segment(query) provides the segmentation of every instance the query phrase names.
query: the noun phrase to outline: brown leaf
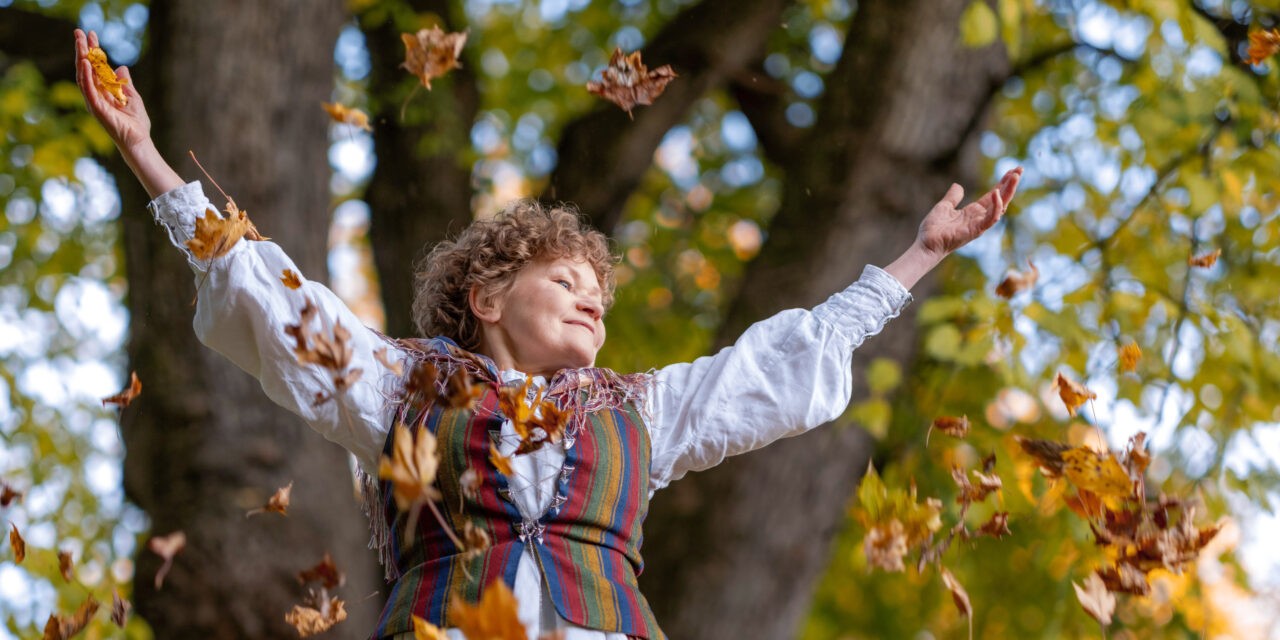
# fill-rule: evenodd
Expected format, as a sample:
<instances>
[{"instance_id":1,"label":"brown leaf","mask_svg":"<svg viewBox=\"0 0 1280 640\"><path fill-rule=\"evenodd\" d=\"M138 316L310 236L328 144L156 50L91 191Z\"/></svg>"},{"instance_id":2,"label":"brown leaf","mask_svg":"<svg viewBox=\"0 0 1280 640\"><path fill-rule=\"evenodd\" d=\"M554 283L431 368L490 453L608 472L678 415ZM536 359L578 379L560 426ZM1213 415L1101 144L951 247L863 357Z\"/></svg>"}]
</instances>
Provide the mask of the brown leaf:
<instances>
[{"instance_id":1,"label":"brown leaf","mask_svg":"<svg viewBox=\"0 0 1280 640\"><path fill-rule=\"evenodd\" d=\"M632 117L632 109L639 104L648 105L664 91L666 85L678 76L668 64L650 71L642 62L639 50L625 56L620 48L615 48L608 66L603 72L601 82L588 82L586 87L589 92L616 103Z\"/></svg>"},{"instance_id":2,"label":"brown leaf","mask_svg":"<svg viewBox=\"0 0 1280 640\"><path fill-rule=\"evenodd\" d=\"M413 430L401 423L397 423L393 437L392 456L383 455L380 461L378 473L379 479L391 480L394 498L400 510L407 511L416 503L440 499L440 494L434 486L438 465L436 437L426 428Z\"/></svg>"},{"instance_id":3,"label":"brown leaf","mask_svg":"<svg viewBox=\"0 0 1280 640\"><path fill-rule=\"evenodd\" d=\"M13 488L7 483L0 481L0 507L8 507L14 501L21 501L23 497L23 493Z\"/></svg>"},{"instance_id":4,"label":"brown leaf","mask_svg":"<svg viewBox=\"0 0 1280 640\"><path fill-rule=\"evenodd\" d=\"M131 401L141 393L142 386L136 375L136 372L130 372L130 385L120 392L112 396L102 399L104 408L107 404L114 404L118 405L122 408L127 407Z\"/></svg>"},{"instance_id":5,"label":"brown leaf","mask_svg":"<svg viewBox=\"0 0 1280 640\"><path fill-rule=\"evenodd\" d=\"M111 620L118 626L123 629L126 624L128 615L132 607L131 603L127 600L121 598L117 591L113 587L113 600L111 616Z\"/></svg>"},{"instance_id":6,"label":"brown leaf","mask_svg":"<svg viewBox=\"0 0 1280 640\"><path fill-rule=\"evenodd\" d=\"M1028 260L1029 269L1026 273L1021 273L1014 271L1007 275L996 288L996 294L1001 297L1006 298L1010 298L1017 293L1030 288L1034 286L1038 279L1039 271L1032 262Z\"/></svg>"},{"instance_id":7,"label":"brown leaf","mask_svg":"<svg viewBox=\"0 0 1280 640\"><path fill-rule=\"evenodd\" d=\"M414 364L405 383L405 397L410 398L416 394L421 394L423 404L430 404L435 402L438 396L436 384L438 380L438 371L434 364L425 361Z\"/></svg>"},{"instance_id":8,"label":"brown leaf","mask_svg":"<svg viewBox=\"0 0 1280 640\"><path fill-rule=\"evenodd\" d=\"M469 518L464 524L463 535L464 548L463 553L464 559L469 559L477 556L490 547L491 541L490 537L483 529L477 528Z\"/></svg>"},{"instance_id":9,"label":"brown leaf","mask_svg":"<svg viewBox=\"0 0 1280 640\"><path fill-rule=\"evenodd\" d=\"M287 510L290 505L291 490L294 483L291 481L288 486L277 489L264 506L251 510L246 513L246 518L259 513L270 512L275 512L283 515L287 515Z\"/></svg>"},{"instance_id":10,"label":"brown leaf","mask_svg":"<svg viewBox=\"0 0 1280 640\"><path fill-rule=\"evenodd\" d=\"M461 67L458 59L467 39L468 31L457 33L446 33L436 24L429 29L421 29L416 34L402 33L401 36L406 48L406 59L400 66L418 78L425 88L431 89L431 80L443 75L451 69Z\"/></svg>"},{"instance_id":11,"label":"brown leaf","mask_svg":"<svg viewBox=\"0 0 1280 640\"><path fill-rule=\"evenodd\" d=\"M477 471L472 468L467 468L458 478L459 485L462 495L473 500L477 498L481 484L481 480Z\"/></svg>"},{"instance_id":12,"label":"brown leaf","mask_svg":"<svg viewBox=\"0 0 1280 640\"><path fill-rule=\"evenodd\" d=\"M340 321L335 322L331 337L311 331L312 323L319 311L308 297L301 312L299 325L285 325L285 333L295 339L294 353L299 364L314 364L332 372L335 389L340 392L348 388L362 376L362 368L347 369L354 354L354 349L349 343L351 336L350 331L343 327ZM317 394L316 405L330 398L324 394Z\"/></svg>"},{"instance_id":13,"label":"brown leaf","mask_svg":"<svg viewBox=\"0 0 1280 640\"><path fill-rule=\"evenodd\" d=\"M1128 593L1133 595L1144 596L1150 592L1150 587L1145 573L1129 564L1121 564L1098 573L1109 591Z\"/></svg>"},{"instance_id":14,"label":"brown leaf","mask_svg":"<svg viewBox=\"0 0 1280 640\"><path fill-rule=\"evenodd\" d=\"M1262 63L1266 58L1270 57L1280 51L1280 29L1273 29L1269 30L1257 30L1249 33L1249 39L1250 45L1247 51L1247 59L1250 64L1255 65Z\"/></svg>"},{"instance_id":15,"label":"brown leaf","mask_svg":"<svg viewBox=\"0 0 1280 640\"><path fill-rule=\"evenodd\" d=\"M289 269L285 269L282 272L281 282L287 287L292 290L297 290L302 286L302 282L298 273Z\"/></svg>"},{"instance_id":16,"label":"brown leaf","mask_svg":"<svg viewBox=\"0 0 1280 640\"><path fill-rule=\"evenodd\" d=\"M473 409L477 400L484 394L484 386L473 384L470 376L464 369L460 368L447 380L445 398L450 407L454 409Z\"/></svg>"},{"instance_id":17,"label":"brown leaf","mask_svg":"<svg viewBox=\"0 0 1280 640\"><path fill-rule=\"evenodd\" d=\"M239 240L248 234L250 227L247 216L243 212L223 218L213 208L207 208L204 217L196 219L194 236L185 243L198 260L212 260L227 254Z\"/></svg>"},{"instance_id":18,"label":"brown leaf","mask_svg":"<svg viewBox=\"0 0 1280 640\"><path fill-rule=\"evenodd\" d=\"M57 554L59 563L59 570L65 581L69 583L74 581L74 567L72 555L70 551L59 550Z\"/></svg>"},{"instance_id":19,"label":"brown leaf","mask_svg":"<svg viewBox=\"0 0 1280 640\"><path fill-rule=\"evenodd\" d=\"M1139 477L1144 473L1151 463L1151 458L1150 453L1145 450L1145 440L1146 436L1145 432L1139 432L1130 438L1125 460L1123 465L1129 469Z\"/></svg>"},{"instance_id":20,"label":"brown leaf","mask_svg":"<svg viewBox=\"0 0 1280 640\"><path fill-rule=\"evenodd\" d=\"M929 428L926 435L926 447L928 444L932 430L936 429L948 435L958 438L963 438L968 432L971 427L966 415L960 417L946 416L941 416L934 419Z\"/></svg>"},{"instance_id":21,"label":"brown leaf","mask_svg":"<svg viewBox=\"0 0 1280 640\"><path fill-rule=\"evenodd\" d=\"M1123 372L1135 372L1138 361L1142 358L1142 351L1135 342L1131 342L1121 347L1120 353L1120 370Z\"/></svg>"},{"instance_id":22,"label":"brown leaf","mask_svg":"<svg viewBox=\"0 0 1280 640\"><path fill-rule=\"evenodd\" d=\"M94 78L106 92L113 96L122 106L127 105L128 99L123 90L124 85L128 83L127 79L118 77L110 65L104 50L99 47L93 47L88 52L86 57L90 62Z\"/></svg>"},{"instance_id":23,"label":"brown leaf","mask_svg":"<svg viewBox=\"0 0 1280 640\"><path fill-rule=\"evenodd\" d=\"M1030 455L1037 461L1044 476L1050 479L1061 477L1065 470L1065 464L1062 455L1065 451L1072 449L1069 445L1055 441L1027 438L1015 435L1014 440L1020 445L1024 452Z\"/></svg>"},{"instance_id":24,"label":"brown leaf","mask_svg":"<svg viewBox=\"0 0 1280 640\"><path fill-rule=\"evenodd\" d=\"M510 458L501 455L498 450L494 445L490 444L490 461L501 474L508 476L513 475L514 471L512 467Z\"/></svg>"},{"instance_id":25,"label":"brown leaf","mask_svg":"<svg viewBox=\"0 0 1280 640\"><path fill-rule=\"evenodd\" d=\"M863 551L871 568L879 568L891 572L900 572L906 570L902 559L908 551L907 538L903 524L896 518L885 524L875 525L869 529L863 541Z\"/></svg>"},{"instance_id":26,"label":"brown leaf","mask_svg":"<svg viewBox=\"0 0 1280 640\"><path fill-rule=\"evenodd\" d=\"M18 531L15 524L11 523L12 528L9 535L11 548L15 556L15 564L20 564L25 558L25 542Z\"/></svg>"},{"instance_id":27,"label":"brown leaf","mask_svg":"<svg viewBox=\"0 0 1280 640\"><path fill-rule=\"evenodd\" d=\"M1005 535L1012 535L1008 527L1009 512L997 512L985 523L977 530L976 535L980 536L985 535L1000 539Z\"/></svg>"},{"instance_id":28,"label":"brown leaf","mask_svg":"<svg viewBox=\"0 0 1280 640\"><path fill-rule=\"evenodd\" d=\"M403 365L399 362L393 362L387 357L388 349L384 347L373 352L376 360L398 377L403 376Z\"/></svg>"},{"instance_id":29,"label":"brown leaf","mask_svg":"<svg viewBox=\"0 0 1280 640\"><path fill-rule=\"evenodd\" d=\"M176 531L166 536L151 537L148 542L148 548L165 560L155 576L155 588L160 589L164 579L172 566L174 556L185 547L186 537L184 531Z\"/></svg>"},{"instance_id":30,"label":"brown leaf","mask_svg":"<svg viewBox=\"0 0 1280 640\"><path fill-rule=\"evenodd\" d=\"M43 631L43 640L66 640L74 636L84 629L89 623L99 607L99 603L90 595L77 609L72 616L64 616L51 614Z\"/></svg>"},{"instance_id":31,"label":"brown leaf","mask_svg":"<svg viewBox=\"0 0 1280 640\"><path fill-rule=\"evenodd\" d=\"M1077 597L1081 605L1087 613L1105 627L1111 623L1116 603L1115 597L1107 589L1103 580L1096 571L1086 579L1084 588L1073 582Z\"/></svg>"},{"instance_id":32,"label":"brown leaf","mask_svg":"<svg viewBox=\"0 0 1280 640\"><path fill-rule=\"evenodd\" d=\"M527 634L517 615L517 600L508 586L500 579L496 579L485 589L478 604L474 606L466 604L462 598L453 598L450 603L450 620L468 638L491 640L527 640Z\"/></svg>"},{"instance_id":33,"label":"brown leaf","mask_svg":"<svg viewBox=\"0 0 1280 640\"><path fill-rule=\"evenodd\" d=\"M1074 417L1078 408L1090 399L1095 399L1096 395L1083 385L1068 378L1060 372L1056 376L1053 386L1066 406L1070 416Z\"/></svg>"},{"instance_id":34,"label":"brown leaf","mask_svg":"<svg viewBox=\"0 0 1280 640\"><path fill-rule=\"evenodd\" d=\"M543 400L543 391L539 390L533 400L528 399L532 381L527 379L522 385L502 387L499 391L499 405L502 412L512 423L514 429L521 441L514 454L521 455L535 451L549 442L554 443L560 440L571 416L571 412L557 407L553 401Z\"/></svg>"},{"instance_id":35,"label":"brown leaf","mask_svg":"<svg viewBox=\"0 0 1280 640\"><path fill-rule=\"evenodd\" d=\"M972 617L972 606L968 595L963 587L944 566L940 571L943 582L947 589L951 592L954 601L962 616Z\"/></svg>"},{"instance_id":36,"label":"brown leaf","mask_svg":"<svg viewBox=\"0 0 1280 640\"><path fill-rule=\"evenodd\" d=\"M333 121L340 123L348 124L368 131L372 131L367 114L358 108L351 108L339 103L322 103L322 107L330 116Z\"/></svg>"},{"instance_id":37,"label":"brown leaf","mask_svg":"<svg viewBox=\"0 0 1280 640\"><path fill-rule=\"evenodd\" d=\"M300 572L297 576L299 583L304 585L313 581L320 581L323 589L333 589L345 583L345 575L337 569L329 553L325 553L322 560L312 568Z\"/></svg>"},{"instance_id":38,"label":"brown leaf","mask_svg":"<svg viewBox=\"0 0 1280 640\"><path fill-rule=\"evenodd\" d=\"M301 637L306 637L326 631L346 618L345 602L334 597L322 603L319 609L307 606L295 605L291 611L285 615L285 621L296 629Z\"/></svg>"},{"instance_id":39,"label":"brown leaf","mask_svg":"<svg viewBox=\"0 0 1280 640\"><path fill-rule=\"evenodd\" d=\"M1217 249L1212 252L1192 257L1188 259L1188 265L1193 267L1210 268L1216 263L1221 253L1221 249Z\"/></svg>"}]
</instances>

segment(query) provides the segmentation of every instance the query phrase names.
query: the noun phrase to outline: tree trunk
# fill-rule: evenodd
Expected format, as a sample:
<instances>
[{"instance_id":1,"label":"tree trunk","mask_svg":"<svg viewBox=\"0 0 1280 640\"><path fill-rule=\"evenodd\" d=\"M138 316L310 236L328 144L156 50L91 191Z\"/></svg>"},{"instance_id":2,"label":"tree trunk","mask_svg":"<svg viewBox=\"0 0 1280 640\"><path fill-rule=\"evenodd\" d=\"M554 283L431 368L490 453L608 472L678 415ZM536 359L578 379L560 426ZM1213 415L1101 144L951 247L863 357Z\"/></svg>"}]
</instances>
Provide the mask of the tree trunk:
<instances>
[{"instance_id":1,"label":"tree trunk","mask_svg":"<svg viewBox=\"0 0 1280 640\"><path fill-rule=\"evenodd\" d=\"M131 318L128 358L146 387L141 402L123 413L124 481L127 496L150 515L153 535L185 530L188 542L159 591L151 582L160 560L145 549L138 553L135 601L160 638L297 638L283 617L304 595L294 576L331 552L348 579L339 593L350 615L337 633L345 637L362 635L372 628L381 603L363 599L381 584L373 553L367 550L368 530L355 498L346 452L310 430L300 419L273 404L253 378L198 342L192 330L193 277L184 260L145 210L146 194L117 159ZM323 279L329 218L327 118L318 103L329 98L333 82L333 47L344 16L341 0L214 3L180 0L151 3L148 52L134 77L146 97L158 148L187 178L200 177L186 153L192 149L209 172L267 234L295 259L305 276ZM246 520L244 513L290 482L295 482L288 517L266 514ZM223 201L209 180L204 188L218 206Z\"/></svg>"},{"instance_id":2,"label":"tree trunk","mask_svg":"<svg viewBox=\"0 0 1280 640\"><path fill-rule=\"evenodd\" d=\"M958 41L958 19L969 0L939 2L871 0L860 2L839 64L829 79L814 128L786 169L783 201L769 228L769 240L750 266L720 334L719 345L729 344L748 324L788 307L811 307L857 278L864 264L886 265L911 243L920 220L952 181L975 184L974 132L993 90L1008 66L1001 48L968 49ZM729 460L715 469L686 478L658 494L646 524L646 570L640 582L666 632L673 638L775 639L794 636L810 604L814 583L828 564L833 537L845 520L845 505L865 470L872 444L861 429L829 424L806 436L777 442L763 451ZM908 362L915 342L914 314L908 312L854 352L854 402L866 395L862 370L873 357ZM912 290L922 300L935 289L927 279Z\"/></svg>"}]
</instances>

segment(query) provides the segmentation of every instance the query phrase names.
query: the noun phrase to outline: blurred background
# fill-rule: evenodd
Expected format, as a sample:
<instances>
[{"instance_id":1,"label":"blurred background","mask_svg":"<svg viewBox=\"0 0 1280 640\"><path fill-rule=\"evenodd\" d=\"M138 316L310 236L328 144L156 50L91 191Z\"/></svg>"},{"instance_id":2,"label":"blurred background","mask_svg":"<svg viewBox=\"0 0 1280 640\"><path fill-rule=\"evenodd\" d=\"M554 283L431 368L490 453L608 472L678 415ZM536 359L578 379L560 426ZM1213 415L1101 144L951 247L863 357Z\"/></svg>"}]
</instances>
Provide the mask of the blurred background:
<instances>
[{"instance_id":1,"label":"blurred background","mask_svg":"<svg viewBox=\"0 0 1280 640\"><path fill-rule=\"evenodd\" d=\"M0 553L0 637L38 637L47 617L118 589L137 609L123 633L99 614L84 637L297 637L282 615L304 595L293 576L331 551L345 573L349 617L327 636L364 637L372 627L385 594L344 453L271 404L254 380L196 341L190 327L196 283L74 84L73 28L95 29L114 65L128 65L149 109L158 148L186 179L200 178L188 151L313 280L326 281L372 328L410 337L411 267L426 247L518 196L572 201L617 243L619 291L600 364L629 372L692 359L731 343L748 324L787 307L812 306L856 279L864 264L886 265L910 244L920 220L954 180L976 196L1018 164L1027 170L1007 218L920 283L906 312L855 352L854 402L842 421L694 475L656 494L646 525L644 591L671 638L965 638L969 628L935 573L869 571L849 506L870 460L889 484L943 500L949 527L957 514L950 468L995 453L1004 491L966 516L972 529L997 510L1010 512L1011 536L955 545L943 560L973 600L973 637L1081 638L1100 633L1071 588L1105 560L1090 531L1012 443L1015 435L1118 447L1145 430L1157 459L1146 473L1148 490L1199 499L1201 524L1224 518L1224 530L1184 575L1155 573L1150 597L1122 597L1108 638L1280 638L1277 463L1280 459L1280 166L1277 62L1248 63L1249 33L1277 26L1280 2L1232 0L376 0L103 2L0 0L0 479L26 495L1 511L29 544L25 561ZM626 113L586 92L616 46L680 75L653 104ZM401 34L436 24L469 34L461 65L425 90L403 69ZM190 540L161 590L152 581L161 559L144 549L147 537L182 529ZM1099 397L1073 418L1049 388L1058 371L1084 383ZM290 481L296 482L289 517L241 515ZM1005 301L993 292L1007 270L1040 269L1038 285ZM370 113L373 132L331 122L319 103L337 101ZM965 414L974 428L964 440L924 432L934 416ZM122 412L99 402L122 388L136 370L144 393ZM1144 352L1135 372L1119 372L1117 349L1134 341ZM59 575L57 551L72 552L76 581ZM1221 249L1213 268L1190 268L1188 258Z\"/></svg>"}]
</instances>

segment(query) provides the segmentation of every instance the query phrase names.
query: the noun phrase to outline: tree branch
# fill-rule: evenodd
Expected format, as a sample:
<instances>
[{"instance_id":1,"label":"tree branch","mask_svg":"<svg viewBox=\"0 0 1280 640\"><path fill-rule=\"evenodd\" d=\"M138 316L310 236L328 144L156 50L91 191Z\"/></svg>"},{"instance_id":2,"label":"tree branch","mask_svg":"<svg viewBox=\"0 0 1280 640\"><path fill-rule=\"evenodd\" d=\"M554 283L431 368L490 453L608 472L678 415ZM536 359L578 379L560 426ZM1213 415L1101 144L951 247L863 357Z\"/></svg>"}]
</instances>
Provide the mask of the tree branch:
<instances>
[{"instance_id":1,"label":"tree branch","mask_svg":"<svg viewBox=\"0 0 1280 640\"><path fill-rule=\"evenodd\" d=\"M19 61L24 60L32 62L47 81L74 80L72 34L77 25L69 20L47 16L39 13L10 7L0 7L0 75Z\"/></svg>"},{"instance_id":2,"label":"tree branch","mask_svg":"<svg viewBox=\"0 0 1280 640\"><path fill-rule=\"evenodd\" d=\"M559 163L542 198L575 202L598 229L608 232L617 224L626 201L652 163L652 155L668 130L686 118L689 108L704 95L744 71L751 62L760 58L770 32L777 28L782 12L791 0L705 0L674 17L643 51L643 58L650 67L670 63L679 76L653 105L637 109L633 123L619 108L606 104L567 125L558 148Z\"/></svg>"}]
</instances>

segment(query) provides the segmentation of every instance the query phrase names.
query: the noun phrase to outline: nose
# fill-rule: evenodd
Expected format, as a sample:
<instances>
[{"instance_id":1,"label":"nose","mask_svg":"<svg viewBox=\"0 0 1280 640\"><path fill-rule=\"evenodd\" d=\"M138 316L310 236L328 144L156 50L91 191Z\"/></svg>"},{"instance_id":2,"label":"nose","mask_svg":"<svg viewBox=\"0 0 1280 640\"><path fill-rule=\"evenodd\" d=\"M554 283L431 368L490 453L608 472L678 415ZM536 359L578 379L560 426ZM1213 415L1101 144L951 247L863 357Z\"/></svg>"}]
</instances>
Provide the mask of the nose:
<instances>
[{"instance_id":1,"label":"nose","mask_svg":"<svg viewBox=\"0 0 1280 640\"><path fill-rule=\"evenodd\" d=\"M603 307L601 302L591 297L580 297L577 303L578 310L585 312L594 320L598 320L602 317L603 311Z\"/></svg>"}]
</instances>

